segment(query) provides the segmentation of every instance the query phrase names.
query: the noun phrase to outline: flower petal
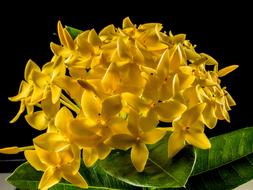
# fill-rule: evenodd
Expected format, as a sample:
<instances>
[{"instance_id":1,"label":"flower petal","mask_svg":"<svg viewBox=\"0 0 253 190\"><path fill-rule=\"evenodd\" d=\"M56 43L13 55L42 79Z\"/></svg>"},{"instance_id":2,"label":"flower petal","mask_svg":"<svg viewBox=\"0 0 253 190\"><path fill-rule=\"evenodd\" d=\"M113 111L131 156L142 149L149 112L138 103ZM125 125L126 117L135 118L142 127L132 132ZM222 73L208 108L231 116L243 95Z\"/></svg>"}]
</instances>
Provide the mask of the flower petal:
<instances>
[{"instance_id":1,"label":"flower petal","mask_svg":"<svg viewBox=\"0 0 253 190\"><path fill-rule=\"evenodd\" d=\"M69 146L69 141L63 136L57 133L44 133L33 139L34 144L41 148L45 150L56 152L60 151Z\"/></svg>"},{"instance_id":2,"label":"flower petal","mask_svg":"<svg viewBox=\"0 0 253 190\"><path fill-rule=\"evenodd\" d=\"M50 81L50 76L41 72L35 71L33 71L31 75L31 77L35 85L40 88L44 88Z\"/></svg>"},{"instance_id":3,"label":"flower petal","mask_svg":"<svg viewBox=\"0 0 253 190\"><path fill-rule=\"evenodd\" d=\"M223 120L225 119L227 122L230 122L230 117L228 112L225 107L225 105L222 105L216 104L215 114L218 119Z\"/></svg>"},{"instance_id":4,"label":"flower petal","mask_svg":"<svg viewBox=\"0 0 253 190\"><path fill-rule=\"evenodd\" d=\"M206 106L202 114L203 114L204 123L205 123L208 128L212 129L216 126L217 122L217 117L215 115L215 109L214 105L210 104L206 104Z\"/></svg>"},{"instance_id":5,"label":"flower petal","mask_svg":"<svg viewBox=\"0 0 253 190\"><path fill-rule=\"evenodd\" d=\"M111 129L112 134L130 134L128 129L127 127L128 123L127 120L123 119L119 117L115 117L111 119L107 122L108 127Z\"/></svg>"},{"instance_id":6,"label":"flower petal","mask_svg":"<svg viewBox=\"0 0 253 190\"><path fill-rule=\"evenodd\" d=\"M92 29L89 33L88 37L88 41L91 45L95 46L99 46L102 45L102 41L101 40L94 29Z\"/></svg>"},{"instance_id":7,"label":"flower petal","mask_svg":"<svg viewBox=\"0 0 253 190\"><path fill-rule=\"evenodd\" d=\"M90 58L90 57L94 50L92 46L87 40L86 35L85 33L81 33L81 34L77 36L76 41L78 48L78 50L82 56L86 58Z\"/></svg>"},{"instance_id":8,"label":"flower petal","mask_svg":"<svg viewBox=\"0 0 253 190\"><path fill-rule=\"evenodd\" d=\"M129 56L129 49L125 43L122 37L119 37L117 43L117 49L118 55L122 58L128 58Z\"/></svg>"},{"instance_id":9,"label":"flower petal","mask_svg":"<svg viewBox=\"0 0 253 190\"><path fill-rule=\"evenodd\" d=\"M131 150L131 159L134 166L138 172L142 172L144 170L149 154L149 152L145 144L143 143L138 143L134 145Z\"/></svg>"},{"instance_id":10,"label":"flower petal","mask_svg":"<svg viewBox=\"0 0 253 190\"><path fill-rule=\"evenodd\" d=\"M190 144L196 147L203 149L207 149L211 148L211 144L209 140L205 134L203 133L186 133L185 136L186 141Z\"/></svg>"},{"instance_id":11,"label":"flower petal","mask_svg":"<svg viewBox=\"0 0 253 190\"><path fill-rule=\"evenodd\" d=\"M125 150L129 149L133 144L134 142L135 144L136 140L133 136L125 134L119 134L112 136L109 140L108 139L105 143L113 148L115 148Z\"/></svg>"},{"instance_id":12,"label":"flower petal","mask_svg":"<svg viewBox=\"0 0 253 190\"><path fill-rule=\"evenodd\" d=\"M166 134L167 133L167 129L165 128L156 128L151 130L147 132L146 131L143 135L142 133L141 140L146 144L154 144L161 140Z\"/></svg>"},{"instance_id":13,"label":"flower petal","mask_svg":"<svg viewBox=\"0 0 253 190\"><path fill-rule=\"evenodd\" d=\"M50 152L39 147L34 144L36 152L39 158L42 163L48 166L57 166L60 162L61 161L58 153L54 152Z\"/></svg>"},{"instance_id":14,"label":"flower petal","mask_svg":"<svg viewBox=\"0 0 253 190\"><path fill-rule=\"evenodd\" d=\"M139 116L137 112L135 110L131 109L129 110L128 119L128 123L127 127L130 132L136 137L138 137L140 132L139 125L138 127L139 121Z\"/></svg>"},{"instance_id":15,"label":"flower petal","mask_svg":"<svg viewBox=\"0 0 253 190\"><path fill-rule=\"evenodd\" d=\"M236 104L235 100L234 100L230 94L226 91L225 92L226 96L229 106L235 106Z\"/></svg>"},{"instance_id":16,"label":"flower petal","mask_svg":"<svg viewBox=\"0 0 253 190\"><path fill-rule=\"evenodd\" d=\"M106 158L110 153L111 151L111 147L110 147L107 145L103 143L101 143L97 145L96 148L98 155L99 159L102 160Z\"/></svg>"},{"instance_id":17,"label":"flower petal","mask_svg":"<svg viewBox=\"0 0 253 190\"><path fill-rule=\"evenodd\" d=\"M162 55L159 61L157 68L157 75L162 79L163 79L168 76L169 76L169 50L167 49Z\"/></svg>"},{"instance_id":18,"label":"flower petal","mask_svg":"<svg viewBox=\"0 0 253 190\"><path fill-rule=\"evenodd\" d=\"M47 75L51 76L52 75L54 71L53 66L54 62L52 61L45 63L42 68L42 71L40 73L44 74L46 76Z\"/></svg>"},{"instance_id":19,"label":"flower petal","mask_svg":"<svg viewBox=\"0 0 253 190\"><path fill-rule=\"evenodd\" d=\"M161 83L158 77L156 75L155 77L153 72L153 75L150 75L149 74L147 82L144 88L142 96L145 98L150 99L156 102L157 101L159 100L159 95L160 95L159 93L161 85Z\"/></svg>"},{"instance_id":20,"label":"flower petal","mask_svg":"<svg viewBox=\"0 0 253 190\"><path fill-rule=\"evenodd\" d=\"M82 109L84 114L91 119L96 121L99 117L101 114L102 106L101 101L93 92L89 91L85 91L82 96L82 100L81 103Z\"/></svg>"},{"instance_id":21,"label":"flower petal","mask_svg":"<svg viewBox=\"0 0 253 190\"><path fill-rule=\"evenodd\" d=\"M166 122L171 122L178 117L186 110L186 106L183 104L175 100L168 100L157 104L156 109L160 120Z\"/></svg>"},{"instance_id":22,"label":"flower petal","mask_svg":"<svg viewBox=\"0 0 253 190\"><path fill-rule=\"evenodd\" d=\"M145 117L140 117L139 120L139 127L145 132L153 129L158 125L159 121L157 115L157 113L152 109L150 109Z\"/></svg>"},{"instance_id":23,"label":"flower petal","mask_svg":"<svg viewBox=\"0 0 253 190\"><path fill-rule=\"evenodd\" d=\"M15 116L10 122L11 123L12 123L16 122L22 113L24 112L25 108L25 103L24 102L26 101L22 100L20 103L20 107L18 112Z\"/></svg>"},{"instance_id":24,"label":"flower petal","mask_svg":"<svg viewBox=\"0 0 253 190\"><path fill-rule=\"evenodd\" d=\"M63 166L70 165L70 162L72 166L72 164L75 158L74 159L74 154L72 150L73 150L72 147L72 145L71 145L67 147L58 152L59 156L61 161L60 160L60 165ZM73 173L74 168L72 167L70 167ZM75 145L73 144L73 146L77 146ZM80 157L79 158L80 160Z\"/></svg>"},{"instance_id":25,"label":"flower petal","mask_svg":"<svg viewBox=\"0 0 253 190\"><path fill-rule=\"evenodd\" d=\"M60 21L58 21L57 26L57 31L59 38L60 41L62 45L67 46L67 44L64 34L64 29Z\"/></svg>"},{"instance_id":26,"label":"flower petal","mask_svg":"<svg viewBox=\"0 0 253 190\"><path fill-rule=\"evenodd\" d=\"M102 36L110 36L115 34L115 26L112 24L111 24L107 26L102 29L99 34L100 38Z\"/></svg>"},{"instance_id":27,"label":"flower petal","mask_svg":"<svg viewBox=\"0 0 253 190\"><path fill-rule=\"evenodd\" d=\"M64 76L66 72L66 68L63 57L61 56L53 56L52 60L53 64L53 72L49 74L51 74L51 78L55 78L57 76Z\"/></svg>"},{"instance_id":28,"label":"flower petal","mask_svg":"<svg viewBox=\"0 0 253 190\"><path fill-rule=\"evenodd\" d=\"M64 28L63 33L65 38L66 44L69 49L74 50L75 49L75 45L73 40L71 36L67 30L68 29Z\"/></svg>"},{"instance_id":29,"label":"flower petal","mask_svg":"<svg viewBox=\"0 0 253 190\"><path fill-rule=\"evenodd\" d=\"M73 116L71 112L68 108L64 107L62 107L58 112L55 117L55 126L62 132L66 135L69 134L69 127L68 129L69 123L73 120Z\"/></svg>"},{"instance_id":30,"label":"flower petal","mask_svg":"<svg viewBox=\"0 0 253 190\"><path fill-rule=\"evenodd\" d=\"M60 88L57 86L53 84L50 85L50 86L52 97L51 95L52 99L53 104L54 104L58 101L59 101L61 93L61 88Z\"/></svg>"},{"instance_id":31,"label":"flower petal","mask_svg":"<svg viewBox=\"0 0 253 190\"><path fill-rule=\"evenodd\" d=\"M83 148L86 147L93 147L97 145L101 140L102 139L101 136L94 134L92 135L84 136L80 136L74 135L71 137L72 141L76 143L81 147Z\"/></svg>"},{"instance_id":32,"label":"flower petal","mask_svg":"<svg viewBox=\"0 0 253 190\"><path fill-rule=\"evenodd\" d=\"M102 108L101 115L103 118L103 119L107 121L109 119L118 113L122 108L121 100L121 96L119 94L117 95L110 96L103 100L102 104Z\"/></svg>"},{"instance_id":33,"label":"flower petal","mask_svg":"<svg viewBox=\"0 0 253 190\"><path fill-rule=\"evenodd\" d=\"M41 88L35 85L33 86L33 90L30 101L30 104L35 105L35 104L40 102L44 97L45 88Z\"/></svg>"},{"instance_id":34,"label":"flower petal","mask_svg":"<svg viewBox=\"0 0 253 190\"><path fill-rule=\"evenodd\" d=\"M183 133L181 132L173 132L170 136L168 142L168 157L171 158L175 156L185 145L185 137Z\"/></svg>"},{"instance_id":35,"label":"flower petal","mask_svg":"<svg viewBox=\"0 0 253 190\"><path fill-rule=\"evenodd\" d=\"M40 72L41 71L38 65L30 59L29 61L28 59L28 61L25 68L24 77L26 81L32 80L31 79L31 77L32 71L36 71Z\"/></svg>"},{"instance_id":36,"label":"flower petal","mask_svg":"<svg viewBox=\"0 0 253 190\"><path fill-rule=\"evenodd\" d=\"M76 186L82 188L86 188L84 189L88 188L88 184L87 183L79 172L74 175L73 175L69 173L63 172L63 178L72 184Z\"/></svg>"},{"instance_id":37,"label":"flower petal","mask_svg":"<svg viewBox=\"0 0 253 190\"><path fill-rule=\"evenodd\" d=\"M172 88L173 96L177 96L175 95L179 92L180 88L180 83L179 79L178 74L175 74L172 81Z\"/></svg>"},{"instance_id":38,"label":"flower petal","mask_svg":"<svg viewBox=\"0 0 253 190\"><path fill-rule=\"evenodd\" d=\"M54 103L52 101L52 96L50 92L48 92L45 99L43 101L42 99L41 105L42 109L49 119L50 118L54 118L56 114L60 108L60 101L58 101Z\"/></svg>"},{"instance_id":39,"label":"flower petal","mask_svg":"<svg viewBox=\"0 0 253 190\"><path fill-rule=\"evenodd\" d=\"M54 54L59 56L60 55L63 48L63 47L52 42L50 44L50 48L51 50Z\"/></svg>"},{"instance_id":40,"label":"flower petal","mask_svg":"<svg viewBox=\"0 0 253 190\"><path fill-rule=\"evenodd\" d=\"M95 148L84 148L83 151L83 160L86 167L91 167L98 159L98 154Z\"/></svg>"},{"instance_id":41,"label":"flower petal","mask_svg":"<svg viewBox=\"0 0 253 190\"><path fill-rule=\"evenodd\" d=\"M124 29L130 27L134 27L134 25L131 21L129 17L127 17L123 19L122 28Z\"/></svg>"},{"instance_id":42,"label":"flower petal","mask_svg":"<svg viewBox=\"0 0 253 190\"><path fill-rule=\"evenodd\" d=\"M57 169L53 167L48 167L50 168L47 168L42 177L39 184L38 188L41 189L47 189L60 182L61 178L61 174L60 170Z\"/></svg>"},{"instance_id":43,"label":"flower petal","mask_svg":"<svg viewBox=\"0 0 253 190\"><path fill-rule=\"evenodd\" d=\"M201 102L200 94L199 90L200 92L200 88L198 84L197 86L193 86L188 88L183 91L183 95L186 102L187 102L187 106L190 108L197 104Z\"/></svg>"},{"instance_id":44,"label":"flower petal","mask_svg":"<svg viewBox=\"0 0 253 190\"><path fill-rule=\"evenodd\" d=\"M41 162L36 152L36 150L28 150L24 151L24 154L26 159L32 166L33 167L37 170L40 171L45 171L47 167L46 165Z\"/></svg>"},{"instance_id":45,"label":"flower petal","mask_svg":"<svg viewBox=\"0 0 253 190\"><path fill-rule=\"evenodd\" d=\"M71 147L73 154L74 158L72 162L71 163L72 173L75 174L79 171L81 162L81 152L80 148L76 145L72 144Z\"/></svg>"},{"instance_id":46,"label":"flower petal","mask_svg":"<svg viewBox=\"0 0 253 190\"><path fill-rule=\"evenodd\" d=\"M174 50L171 55L170 58L169 63L170 61L169 67L170 71L177 71L177 70L182 63L182 54L181 49L179 45L178 45L176 46L175 46Z\"/></svg>"},{"instance_id":47,"label":"flower petal","mask_svg":"<svg viewBox=\"0 0 253 190\"><path fill-rule=\"evenodd\" d=\"M134 109L137 110L139 110L139 112L146 112L148 108L147 107L147 106L143 100L141 98L134 94L130 93L125 92L127 93L122 93L122 95L121 95L124 102L125 102Z\"/></svg>"},{"instance_id":48,"label":"flower petal","mask_svg":"<svg viewBox=\"0 0 253 190\"><path fill-rule=\"evenodd\" d=\"M96 126L96 123L95 123L91 120L87 118L83 119L85 118L78 118L80 119L75 119L70 122L70 126L69 129L74 135L81 136L86 136L93 135L95 131L94 130Z\"/></svg>"},{"instance_id":49,"label":"flower petal","mask_svg":"<svg viewBox=\"0 0 253 190\"><path fill-rule=\"evenodd\" d=\"M49 123L48 119L47 118L47 117L43 111L39 111L32 113L25 116L26 121L28 122L30 126L38 130L43 130L47 128Z\"/></svg>"},{"instance_id":50,"label":"flower petal","mask_svg":"<svg viewBox=\"0 0 253 190\"><path fill-rule=\"evenodd\" d=\"M20 101L25 98L27 98L30 94L32 90L32 85L28 83L27 82L22 80L20 84L19 91L17 95L12 97L7 98L11 101L15 102Z\"/></svg>"},{"instance_id":51,"label":"flower petal","mask_svg":"<svg viewBox=\"0 0 253 190\"><path fill-rule=\"evenodd\" d=\"M102 86L106 92L110 93L115 92L115 91L119 89L118 88L120 84L120 76L119 71L115 63L111 63L106 72L102 80Z\"/></svg>"},{"instance_id":52,"label":"flower petal","mask_svg":"<svg viewBox=\"0 0 253 190\"><path fill-rule=\"evenodd\" d=\"M77 102L79 103L81 102L81 98L84 90L78 83L77 80L72 79L71 77L65 76L64 77L60 77L54 78L53 83L55 84L66 91L69 96Z\"/></svg>"},{"instance_id":53,"label":"flower petal","mask_svg":"<svg viewBox=\"0 0 253 190\"><path fill-rule=\"evenodd\" d=\"M182 115L182 116L179 121L182 125L186 126L190 126L199 119L202 115L202 113L206 105L206 103L200 103L198 104L184 112Z\"/></svg>"}]
</instances>

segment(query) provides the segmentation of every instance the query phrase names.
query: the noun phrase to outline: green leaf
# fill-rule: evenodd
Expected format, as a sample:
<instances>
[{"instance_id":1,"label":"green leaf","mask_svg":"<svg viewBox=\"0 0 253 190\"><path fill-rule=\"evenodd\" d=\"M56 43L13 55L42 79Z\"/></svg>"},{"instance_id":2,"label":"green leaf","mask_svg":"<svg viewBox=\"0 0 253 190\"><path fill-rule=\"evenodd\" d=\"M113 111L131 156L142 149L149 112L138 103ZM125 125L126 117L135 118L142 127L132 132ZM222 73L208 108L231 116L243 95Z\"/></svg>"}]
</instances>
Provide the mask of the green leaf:
<instances>
[{"instance_id":1,"label":"green leaf","mask_svg":"<svg viewBox=\"0 0 253 190\"><path fill-rule=\"evenodd\" d=\"M132 189L132 186L116 179L111 177L102 170L97 166L96 166L92 168L86 168L83 163L81 166L80 172L82 175L86 180L89 185L89 189L101 189L105 190L107 189L113 190L121 189L119 190L126 189ZM37 190L39 182L43 173L35 170L29 163L25 163L16 168L12 175L8 177L7 181L18 188L22 189ZM81 190L81 188L76 187L69 183L64 180L62 180L62 181L51 188L49 189L52 190Z\"/></svg>"},{"instance_id":2,"label":"green leaf","mask_svg":"<svg viewBox=\"0 0 253 190\"><path fill-rule=\"evenodd\" d=\"M216 190L220 189L225 190L229 190L234 188L249 181L249 180L253 179L253 154L244 157L238 160L213 170L194 176L189 178L189 180L186 186L188 190Z\"/></svg>"},{"instance_id":3,"label":"green leaf","mask_svg":"<svg viewBox=\"0 0 253 190\"><path fill-rule=\"evenodd\" d=\"M168 159L167 153L167 149L168 135L156 144L149 147L150 154L144 171L140 173L136 171L131 162L129 151L114 151L104 160L98 163L107 173L116 178L130 184L135 186L146 187L155 187L159 188L174 187L184 187L190 175L194 165L195 161L195 154L194 149L190 146L186 147L172 159Z\"/></svg>"},{"instance_id":4,"label":"green leaf","mask_svg":"<svg viewBox=\"0 0 253 190\"><path fill-rule=\"evenodd\" d=\"M34 189L38 189L38 183L42 175L42 172L37 171L33 168L27 163L24 163L15 169L15 170L7 179L8 182L18 188L23 189L29 189L33 190Z\"/></svg>"},{"instance_id":5,"label":"green leaf","mask_svg":"<svg viewBox=\"0 0 253 190\"><path fill-rule=\"evenodd\" d=\"M253 179L253 127L249 127L233 131L235 132L228 133L211 138L209 139L213 147L209 150L204 150L196 149L197 158L195 166L192 175L189 179L187 185L187 189L200 190L214 190L218 189L227 190L234 188Z\"/></svg>"},{"instance_id":6,"label":"green leaf","mask_svg":"<svg viewBox=\"0 0 253 190\"><path fill-rule=\"evenodd\" d=\"M132 189L132 186L117 179L112 177L106 173L105 173L103 169L102 169L97 165L93 166L95 167L87 168L83 163L81 166L80 172L83 177L84 175L84 177L89 185L89 189L107 189L114 190L118 189L123 190Z\"/></svg>"},{"instance_id":7,"label":"green leaf","mask_svg":"<svg viewBox=\"0 0 253 190\"><path fill-rule=\"evenodd\" d=\"M67 31L68 31L73 39L75 39L79 34L83 32L84 31L68 26L66 26Z\"/></svg>"},{"instance_id":8,"label":"green leaf","mask_svg":"<svg viewBox=\"0 0 253 190\"><path fill-rule=\"evenodd\" d=\"M239 159L252 153L253 153L253 127L247 127L249 128L245 128L237 130L233 132L228 133L211 138L210 137L210 141L212 145L211 149L207 150L196 149L197 158L195 166L192 175L196 175L216 168L222 166L231 162Z\"/></svg>"}]
</instances>

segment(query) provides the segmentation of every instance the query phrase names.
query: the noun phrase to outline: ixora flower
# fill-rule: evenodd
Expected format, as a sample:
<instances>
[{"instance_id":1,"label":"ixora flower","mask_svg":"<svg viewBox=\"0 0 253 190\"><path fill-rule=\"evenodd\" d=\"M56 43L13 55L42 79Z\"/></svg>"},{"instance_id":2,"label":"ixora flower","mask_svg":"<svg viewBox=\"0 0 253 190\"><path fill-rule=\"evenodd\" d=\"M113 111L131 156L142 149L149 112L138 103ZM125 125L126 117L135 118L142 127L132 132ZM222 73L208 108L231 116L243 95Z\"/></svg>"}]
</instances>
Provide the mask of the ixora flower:
<instances>
[{"instance_id":1,"label":"ixora flower","mask_svg":"<svg viewBox=\"0 0 253 190\"><path fill-rule=\"evenodd\" d=\"M52 59L41 68L30 59L25 69L24 79L21 83L18 94L8 99L14 102L20 102L20 109L15 117L11 122L15 122L26 109L25 117L28 124L35 129L42 131L41 135L33 139L33 146L25 147L10 147L0 149L0 153L13 154L24 151L25 157L30 165L39 171L44 172L37 188L45 190L60 182L62 178L76 186L83 188L89 188L89 183L79 171L81 161L88 167L93 167L96 163L107 159L111 152L118 149L128 152L124 155L132 162L133 169L138 173L142 173L148 170L149 155L160 141L166 138L166 146L162 151L167 153L163 160L170 162L186 146L190 145L202 149L211 149L211 144L204 132L206 126L212 130L216 125L218 120L225 120L230 121L228 112L236 103L225 88L221 86L221 78L239 67L234 65L219 69L218 63L209 55L195 52L195 46L190 43L185 34L175 35L162 31L162 25L158 23L149 23L136 26L128 17L123 20L123 28L117 28L112 25L107 26L98 33L94 29L82 31L68 27L64 28L58 21L58 33L60 44L51 43ZM166 127L159 126L160 122L167 123Z\"/></svg>"}]
</instances>

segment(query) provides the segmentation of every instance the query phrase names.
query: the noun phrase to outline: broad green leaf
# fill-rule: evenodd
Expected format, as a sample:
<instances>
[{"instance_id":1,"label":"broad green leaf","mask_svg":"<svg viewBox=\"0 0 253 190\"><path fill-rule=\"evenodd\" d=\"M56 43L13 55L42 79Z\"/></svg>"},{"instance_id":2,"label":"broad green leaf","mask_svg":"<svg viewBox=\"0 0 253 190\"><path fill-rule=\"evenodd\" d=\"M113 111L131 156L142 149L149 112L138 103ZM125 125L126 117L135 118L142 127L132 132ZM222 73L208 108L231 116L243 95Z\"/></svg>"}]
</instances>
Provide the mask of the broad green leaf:
<instances>
[{"instance_id":1,"label":"broad green leaf","mask_svg":"<svg viewBox=\"0 0 253 190\"><path fill-rule=\"evenodd\" d=\"M253 153L253 127L249 127L241 129L228 133L211 138L210 137L210 141L212 145L211 149L207 150L196 149L197 158L195 166L192 175L196 175L218 167L222 166L231 162L239 159L252 153Z\"/></svg>"},{"instance_id":2,"label":"broad green leaf","mask_svg":"<svg viewBox=\"0 0 253 190\"><path fill-rule=\"evenodd\" d=\"M189 178L189 180L186 186L188 190L218 190L220 189L225 190L229 190L234 188L249 181L249 180L253 179L253 154L244 157L238 160L225 165L220 167L198 175Z\"/></svg>"},{"instance_id":3,"label":"broad green leaf","mask_svg":"<svg viewBox=\"0 0 253 190\"><path fill-rule=\"evenodd\" d=\"M253 179L253 127L249 127L233 131L235 132L228 133L211 138L210 139L212 146L211 150L204 150L196 149L197 158L195 166L192 175L189 179L187 185L187 189L200 190L214 190L219 189L226 190L234 188L252 179Z\"/></svg>"},{"instance_id":4,"label":"broad green leaf","mask_svg":"<svg viewBox=\"0 0 253 190\"><path fill-rule=\"evenodd\" d=\"M67 31L68 31L73 39L75 39L81 32L82 34L82 30L77 29L69 26L66 26Z\"/></svg>"},{"instance_id":5,"label":"broad green leaf","mask_svg":"<svg viewBox=\"0 0 253 190\"><path fill-rule=\"evenodd\" d=\"M149 147L150 154L149 155L149 159L143 172L139 173L136 171L131 162L130 155L129 151L113 151L108 158L98 163L105 171L113 177L135 186L146 187L155 187L159 188L174 187L184 187L191 173L193 166L195 162L195 154L194 149L190 146L186 147L172 159L168 159L167 153L167 149L168 135L156 144Z\"/></svg>"},{"instance_id":6,"label":"broad green leaf","mask_svg":"<svg viewBox=\"0 0 253 190\"><path fill-rule=\"evenodd\" d=\"M92 168L86 168L82 163L81 167L80 172L82 175L86 180L89 185L89 189L93 190L93 189L116 190L121 189L119 190L126 189L134 189L130 185L111 177L98 167L96 166ZM42 175L42 172L36 171L29 163L25 163L16 168L16 169L11 176L8 177L7 181L11 184L15 186L20 189L38 190L38 185ZM52 190L80 190L81 188L76 187L69 183L64 180L62 180L62 181L51 188L49 189Z\"/></svg>"}]
</instances>

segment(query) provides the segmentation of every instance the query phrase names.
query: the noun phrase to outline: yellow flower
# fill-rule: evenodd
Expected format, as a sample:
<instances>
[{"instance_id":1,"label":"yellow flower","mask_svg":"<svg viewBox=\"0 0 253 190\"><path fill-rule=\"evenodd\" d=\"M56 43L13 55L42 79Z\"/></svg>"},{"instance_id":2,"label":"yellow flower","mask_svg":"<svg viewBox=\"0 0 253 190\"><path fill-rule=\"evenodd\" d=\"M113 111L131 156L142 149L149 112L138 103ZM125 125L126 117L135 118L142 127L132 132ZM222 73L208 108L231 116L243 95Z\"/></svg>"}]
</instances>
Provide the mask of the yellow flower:
<instances>
[{"instance_id":1,"label":"yellow flower","mask_svg":"<svg viewBox=\"0 0 253 190\"><path fill-rule=\"evenodd\" d=\"M156 128L158 122L156 116L153 112L149 112L146 117L139 117L138 113L131 109L128 116L128 128L129 132L127 131L124 133L114 135L105 143L114 148L126 150L131 148L131 159L134 166L138 172L142 172L144 169L148 158L149 152L145 144L154 144L160 140L166 133L168 129L162 128ZM151 120L151 118L155 118Z\"/></svg>"},{"instance_id":2,"label":"yellow flower","mask_svg":"<svg viewBox=\"0 0 253 190\"><path fill-rule=\"evenodd\" d=\"M179 152L185 145L185 141L190 144L199 148L203 149L207 149L211 147L211 145L208 139L204 133L204 126L201 116L202 118L202 113L206 105L205 103L200 103L186 111L185 111L179 119L173 122L173 132L169 138L168 143L168 154L169 158L171 158Z\"/></svg>"},{"instance_id":3,"label":"yellow flower","mask_svg":"<svg viewBox=\"0 0 253 190\"><path fill-rule=\"evenodd\" d=\"M162 28L162 24L158 23L149 23L140 25L138 28L132 23L129 17L128 17L123 20L123 27L122 31L119 31L125 35L129 36L129 38L138 41L145 49L146 50L151 52L151 51L155 52L156 51L161 51L167 48L168 46L160 41L158 35L156 34L160 32Z\"/></svg>"},{"instance_id":4,"label":"yellow flower","mask_svg":"<svg viewBox=\"0 0 253 190\"><path fill-rule=\"evenodd\" d=\"M175 97L180 90L184 89L189 88L192 83L194 82L195 78L194 74L192 72L193 69L189 66L186 65L186 59L180 46L176 46L171 50L166 50L162 55L157 66L156 70L156 74L159 79L159 84L161 84L160 97L161 100L167 100L172 97Z\"/></svg>"},{"instance_id":5,"label":"yellow flower","mask_svg":"<svg viewBox=\"0 0 253 190\"><path fill-rule=\"evenodd\" d=\"M31 75L31 79L34 84L33 87L33 93L31 99L31 104L33 104L39 102L45 98L48 90L51 92L52 96L52 103L54 103L54 104L59 100L61 92L61 89L53 83L53 81L55 77L64 76L65 74L65 66L63 62L61 57L54 57L51 62L46 63L43 67L41 71L36 71L34 70Z\"/></svg>"},{"instance_id":6,"label":"yellow flower","mask_svg":"<svg viewBox=\"0 0 253 190\"><path fill-rule=\"evenodd\" d=\"M96 126L100 128L99 133L100 134L104 137L106 136L110 136L111 130L109 125L111 121L117 118L116 116L120 111L122 109L121 96L119 95L115 95L107 97L103 100L101 102L101 99L95 94L91 91L87 90L83 93L81 105L83 113L84 113L85 117L87 117L94 126Z\"/></svg>"},{"instance_id":7,"label":"yellow flower","mask_svg":"<svg viewBox=\"0 0 253 190\"><path fill-rule=\"evenodd\" d=\"M77 144L80 148L87 147L91 147L96 145L101 138L101 137L95 134L94 127L84 119L82 118L74 118L72 114L66 107L62 107L56 115L55 120L55 125L61 135L67 140L69 144Z\"/></svg>"},{"instance_id":8,"label":"yellow flower","mask_svg":"<svg viewBox=\"0 0 253 190\"><path fill-rule=\"evenodd\" d=\"M39 171L43 171L44 173L40 181L38 188L42 190L46 190L56 184L60 182L61 178L63 178L69 182L81 188L88 188L88 185L84 179L78 171L80 166L80 151L77 146L71 145L64 148L55 152L45 150L35 145L35 150L25 150L25 156L27 160L35 169Z\"/></svg>"},{"instance_id":9,"label":"yellow flower","mask_svg":"<svg viewBox=\"0 0 253 190\"><path fill-rule=\"evenodd\" d=\"M111 152L111 148L104 144L104 141L109 138L112 134L115 127L113 126L120 126L124 123L121 119L116 116L122 108L121 99L120 95L115 95L107 97L103 101L98 97L91 91L88 90L83 93L82 100L82 110L86 118L86 122L91 126L97 130L96 134L102 137L98 142L96 146L89 149L83 149L83 154L84 161L87 166L91 166L98 159L104 159ZM95 154L95 156L89 154Z\"/></svg>"},{"instance_id":10,"label":"yellow flower","mask_svg":"<svg viewBox=\"0 0 253 190\"><path fill-rule=\"evenodd\" d=\"M101 134L101 126L95 123L91 120L82 116L78 118L74 118L69 110L64 106L56 115L55 123L56 127L60 132L66 140L61 140L61 144L64 148L65 144L65 141L67 141L67 144L76 144L83 149L83 159L86 166L89 167L93 165L98 159L104 159L109 154L111 149L103 143L105 138L107 134ZM55 144L54 147L57 147L57 144L60 145L60 143L52 143L58 138L51 138L50 144ZM104 133L108 131L106 129ZM62 139L60 136L58 139Z\"/></svg>"},{"instance_id":11,"label":"yellow flower","mask_svg":"<svg viewBox=\"0 0 253 190\"><path fill-rule=\"evenodd\" d=\"M59 99L61 93L61 89L52 83L55 77L58 76L65 75L65 67L62 61L61 57L53 57L51 62L49 62L43 66L42 71L40 69L32 60L29 60L26 66L24 75L25 81L21 82L18 95L9 98L10 101L21 101L19 110L17 114L11 121L11 123L15 122L24 111L26 106L28 115L33 113L33 106L37 104L41 101L46 98L47 93L48 89L52 95L52 101L54 105Z\"/></svg>"},{"instance_id":12,"label":"yellow flower","mask_svg":"<svg viewBox=\"0 0 253 190\"><path fill-rule=\"evenodd\" d=\"M152 112L158 116L157 119L158 119L165 122L171 122L178 117L186 110L186 106L176 100L172 99L164 101L161 101L158 96L156 92L157 90L155 86L157 85L151 83L149 87L146 86L146 92L145 95L150 97L150 99L148 98L140 97L130 93L123 93L122 96L124 101L130 106L136 110L137 110L143 114L146 115L149 111Z\"/></svg>"},{"instance_id":13,"label":"yellow flower","mask_svg":"<svg viewBox=\"0 0 253 190\"><path fill-rule=\"evenodd\" d=\"M75 46L74 41L71 37L67 30L63 28L63 27L60 21L59 21L57 25L57 30L60 41L62 45L63 46L60 46L54 43L51 43L50 46L53 53L58 56L61 56L66 59L67 58L71 58L72 55L75 51Z\"/></svg>"},{"instance_id":14,"label":"yellow flower","mask_svg":"<svg viewBox=\"0 0 253 190\"><path fill-rule=\"evenodd\" d=\"M50 130L54 129L54 120L55 116L58 111L60 107L60 102L59 100L55 103L52 102L51 93L48 91L45 99L41 101L41 106L42 110L41 111L37 111L26 115L25 118L29 125L34 128L38 130L43 130L48 128L48 130Z\"/></svg>"},{"instance_id":15,"label":"yellow flower","mask_svg":"<svg viewBox=\"0 0 253 190\"><path fill-rule=\"evenodd\" d=\"M33 84L31 81L31 76L33 71L38 71L41 69L31 60L29 60L26 65L24 76L25 80L22 80L21 85L20 83L19 91L17 95L13 97L9 97L9 100L15 102L20 101L20 107L18 112L14 118L10 121L10 123L14 123L20 116L25 110L26 107L28 114L33 112L33 106L34 105L30 104L33 91Z\"/></svg>"},{"instance_id":16,"label":"yellow flower","mask_svg":"<svg viewBox=\"0 0 253 190\"><path fill-rule=\"evenodd\" d=\"M138 65L132 63L120 67L118 66L113 62L112 62L108 68L102 80L102 86L105 92L105 93L112 94L116 94L124 92L130 92L136 94L141 94L145 81L141 76L141 72L138 66Z\"/></svg>"},{"instance_id":17,"label":"yellow flower","mask_svg":"<svg viewBox=\"0 0 253 190\"><path fill-rule=\"evenodd\" d=\"M235 101L233 99L225 89L221 89L218 85L214 87L210 88L205 87L200 90L200 96L203 102L207 103L205 108L203 112L204 121L207 126L207 127L211 128L211 129L215 127L218 119L220 120L224 120L224 119L229 122L230 122L230 118L228 112L231 108L229 107L235 105Z\"/></svg>"}]
</instances>

